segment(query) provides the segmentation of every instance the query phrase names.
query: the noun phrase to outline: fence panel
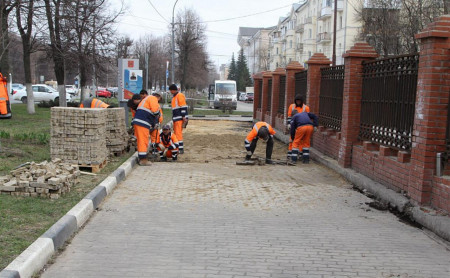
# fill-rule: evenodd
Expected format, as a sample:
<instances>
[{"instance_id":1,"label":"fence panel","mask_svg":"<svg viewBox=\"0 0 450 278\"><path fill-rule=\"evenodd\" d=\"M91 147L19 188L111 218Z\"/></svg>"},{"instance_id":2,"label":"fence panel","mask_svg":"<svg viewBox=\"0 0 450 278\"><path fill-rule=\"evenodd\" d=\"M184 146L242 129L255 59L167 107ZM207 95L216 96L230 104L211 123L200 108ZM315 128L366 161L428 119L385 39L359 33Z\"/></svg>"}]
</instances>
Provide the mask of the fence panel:
<instances>
[{"instance_id":1,"label":"fence panel","mask_svg":"<svg viewBox=\"0 0 450 278\"><path fill-rule=\"evenodd\" d=\"M344 84L345 68L344 64L339 66L327 67L321 68L321 77L319 109L319 123L325 127L333 129L337 131L341 131L342 113L343 91Z\"/></svg>"},{"instance_id":2,"label":"fence panel","mask_svg":"<svg viewBox=\"0 0 450 278\"><path fill-rule=\"evenodd\" d=\"M401 150L411 150L412 140L412 135L415 107L419 56L417 54L400 56L363 63L363 85L361 109L361 121L359 135L359 140L366 140L383 145L392 147Z\"/></svg>"},{"instance_id":3,"label":"fence panel","mask_svg":"<svg viewBox=\"0 0 450 278\"><path fill-rule=\"evenodd\" d=\"M269 79L268 82L268 102L267 111L271 112L272 98L272 79Z\"/></svg>"},{"instance_id":4,"label":"fence panel","mask_svg":"<svg viewBox=\"0 0 450 278\"><path fill-rule=\"evenodd\" d=\"M303 71L295 74L295 94L294 98L299 95L303 97L304 102L306 103L307 99L306 100L307 94L307 71ZM294 99L290 100L288 100L288 104L294 103Z\"/></svg>"},{"instance_id":5,"label":"fence panel","mask_svg":"<svg viewBox=\"0 0 450 278\"><path fill-rule=\"evenodd\" d=\"M259 90L256 92L255 92L258 96L258 104L257 108L261 108L262 104L262 93L263 87L262 89L263 83L263 81L261 80L256 81L259 82Z\"/></svg>"},{"instance_id":6,"label":"fence panel","mask_svg":"<svg viewBox=\"0 0 450 278\"><path fill-rule=\"evenodd\" d=\"M279 96L279 98L278 113L284 115L285 110L285 106L286 84L286 76L280 76Z\"/></svg>"}]
</instances>

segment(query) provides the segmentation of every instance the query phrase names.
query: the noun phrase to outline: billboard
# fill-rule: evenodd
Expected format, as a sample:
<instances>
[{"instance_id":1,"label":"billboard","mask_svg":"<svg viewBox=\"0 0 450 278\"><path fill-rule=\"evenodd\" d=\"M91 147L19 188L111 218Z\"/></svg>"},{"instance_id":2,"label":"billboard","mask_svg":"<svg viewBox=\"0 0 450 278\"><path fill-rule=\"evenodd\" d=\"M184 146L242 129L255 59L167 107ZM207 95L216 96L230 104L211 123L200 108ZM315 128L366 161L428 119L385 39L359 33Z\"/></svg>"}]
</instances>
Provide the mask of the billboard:
<instances>
[{"instance_id":1,"label":"billboard","mask_svg":"<svg viewBox=\"0 0 450 278\"><path fill-rule=\"evenodd\" d=\"M119 101L123 101L131 98L134 94L139 93L142 88L143 84L143 75L142 70L139 70L139 59L118 59L118 93Z\"/></svg>"}]
</instances>

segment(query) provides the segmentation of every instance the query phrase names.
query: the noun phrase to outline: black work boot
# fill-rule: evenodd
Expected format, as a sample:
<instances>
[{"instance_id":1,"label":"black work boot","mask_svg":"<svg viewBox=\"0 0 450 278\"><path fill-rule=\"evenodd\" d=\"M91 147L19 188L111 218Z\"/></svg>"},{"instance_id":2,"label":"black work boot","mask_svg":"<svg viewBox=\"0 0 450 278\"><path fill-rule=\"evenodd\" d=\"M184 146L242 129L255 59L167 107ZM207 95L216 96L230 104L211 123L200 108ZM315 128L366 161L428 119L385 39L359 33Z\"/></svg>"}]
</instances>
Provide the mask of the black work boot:
<instances>
[{"instance_id":1,"label":"black work boot","mask_svg":"<svg viewBox=\"0 0 450 278\"><path fill-rule=\"evenodd\" d=\"M246 161L251 160L251 155L246 155L245 159Z\"/></svg>"},{"instance_id":2,"label":"black work boot","mask_svg":"<svg viewBox=\"0 0 450 278\"><path fill-rule=\"evenodd\" d=\"M269 158L266 158L265 163L268 164L272 165L275 164L274 161Z\"/></svg>"}]
</instances>

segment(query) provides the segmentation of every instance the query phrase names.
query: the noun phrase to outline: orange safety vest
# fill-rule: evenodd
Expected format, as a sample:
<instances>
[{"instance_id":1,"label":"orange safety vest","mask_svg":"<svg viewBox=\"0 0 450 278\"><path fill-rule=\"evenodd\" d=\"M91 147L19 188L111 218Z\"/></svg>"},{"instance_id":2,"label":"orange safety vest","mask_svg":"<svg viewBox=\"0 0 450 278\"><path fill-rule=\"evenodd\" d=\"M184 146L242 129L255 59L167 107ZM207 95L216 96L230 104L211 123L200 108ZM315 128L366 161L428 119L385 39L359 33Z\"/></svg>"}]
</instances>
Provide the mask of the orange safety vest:
<instances>
[{"instance_id":1,"label":"orange safety vest","mask_svg":"<svg viewBox=\"0 0 450 278\"><path fill-rule=\"evenodd\" d=\"M287 124L290 124L291 119L294 111L297 110L297 113L308 112L309 114L310 110L310 107L305 104L304 103L302 107L297 107L295 103L294 103L290 105L288 111Z\"/></svg>"},{"instance_id":2,"label":"orange safety vest","mask_svg":"<svg viewBox=\"0 0 450 278\"><path fill-rule=\"evenodd\" d=\"M268 128L269 132L269 134L273 136L276 132L275 131L268 123L264 122L260 121L262 122L257 122L253 127L251 132L247 135L245 142L247 143L251 143L255 137L256 138L258 135L258 131L262 126L266 126Z\"/></svg>"},{"instance_id":3,"label":"orange safety vest","mask_svg":"<svg viewBox=\"0 0 450 278\"><path fill-rule=\"evenodd\" d=\"M11 118L12 114L11 115L11 110L8 92L7 89L7 81L5 77L0 73L0 118Z\"/></svg>"},{"instance_id":4,"label":"orange safety vest","mask_svg":"<svg viewBox=\"0 0 450 278\"><path fill-rule=\"evenodd\" d=\"M80 108L108 108L109 106L109 105L100 100L96 98L91 98L86 100L81 103Z\"/></svg>"}]
</instances>

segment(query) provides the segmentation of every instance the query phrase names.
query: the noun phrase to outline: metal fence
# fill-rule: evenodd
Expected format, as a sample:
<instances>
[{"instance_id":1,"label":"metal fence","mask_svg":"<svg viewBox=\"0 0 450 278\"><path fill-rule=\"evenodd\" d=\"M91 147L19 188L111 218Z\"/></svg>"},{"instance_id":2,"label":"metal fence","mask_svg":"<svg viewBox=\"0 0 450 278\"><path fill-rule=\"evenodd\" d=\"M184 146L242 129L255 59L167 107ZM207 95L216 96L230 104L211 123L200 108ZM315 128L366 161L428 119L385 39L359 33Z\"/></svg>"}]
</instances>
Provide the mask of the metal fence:
<instances>
[{"instance_id":1,"label":"metal fence","mask_svg":"<svg viewBox=\"0 0 450 278\"><path fill-rule=\"evenodd\" d=\"M268 100L267 111L271 112L272 96L272 79L269 79L268 82Z\"/></svg>"},{"instance_id":2,"label":"metal fence","mask_svg":"<svg viewBox=\"0 0 450 278\"><path fill-rule=\"evenodd\" d=\"M337 131L341 131L342 114L343 92L345 69L344 65L339 65L341 66L325 67L321 69L321 83L320 90L319 113L319 123L327 128L331 128Z\"/></svg>"},{"instance_id":3,"label":"metal fence","mask_svg":"<svg viewBox=\"0 0 450 278\"><path fill-rule=\"evenodd\" d=\"M286 84L286 76L280 76L279 93L279 98L278 113L284 115L285 110L285 106Z\"/></svg>"},{"instance_id":4,"label":"metal fence","mask_svg":"<svg viewBox=\"0 0 450 278\"><path fill-rule=\"evenodd\" d=\"M294 98L299 95L303 97L303 99L305 102L306 104L307 88L307 71L303 71L295 74L295 94ZM289 101L288 99L289 103L294 103L294 99L290 100Z\"/></svg>"},{"instance_id":5,"label":"metal fence","mask_svg":"<svg viewBox=\"0 0 450 278\"><path fill-rule=\"evenodd\" d=\"M383 145L402 150L411 150L412 140L412 136L415 108L419 55L415 54L413 55L405 55L363 63L363 85L361 109L361 122L359 134L359 139L371 141Z\"/></svg>"},{"instance_id":6,"label":"metal fence","mask_svg":"<svg viewBox=\"0 0 450 278\"><path fill-rule=\"evenodd\" d=\"M259 82L259 90L254 94L258 95L258 107L256 108L261 108L262 106L262 93L263 87L262 89L263 83L263 81L261 80L256 81Z\"/></svg>"}]
</instances>

